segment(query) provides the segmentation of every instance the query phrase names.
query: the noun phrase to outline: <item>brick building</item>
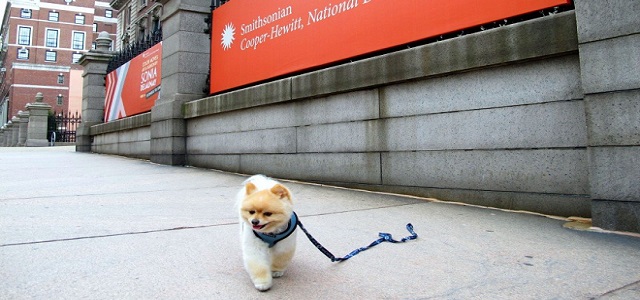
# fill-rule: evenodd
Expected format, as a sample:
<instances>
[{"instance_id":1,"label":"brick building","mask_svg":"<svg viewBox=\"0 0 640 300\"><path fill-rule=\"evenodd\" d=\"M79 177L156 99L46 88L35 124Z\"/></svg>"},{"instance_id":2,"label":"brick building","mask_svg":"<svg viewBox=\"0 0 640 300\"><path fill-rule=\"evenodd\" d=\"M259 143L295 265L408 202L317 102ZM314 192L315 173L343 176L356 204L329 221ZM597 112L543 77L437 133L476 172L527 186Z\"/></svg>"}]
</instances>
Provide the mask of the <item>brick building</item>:
<instances>
[{"instance_id":1,"label":"brick building","mask_svg":"<svg viewBox=\"0 0 640 300\"><path fill-rule=\"evenodd\" d=\"M0 90L0 103L8 112L7 117L10 118L25 107L27 103L34 101L34 97L37 92L43 93L45 102L51 105L55 111L80 111L82 95L82 67L76 63L83 54L92 48L92 44L100 31L107 31L115 41L117 26L117 11L111 8L108 1L92 0L12 0L10 8L6 13L8 15L6 52L3 65L5 73ZM1 120L3 124L7 120Z\"/></svg>"}]
</instances>

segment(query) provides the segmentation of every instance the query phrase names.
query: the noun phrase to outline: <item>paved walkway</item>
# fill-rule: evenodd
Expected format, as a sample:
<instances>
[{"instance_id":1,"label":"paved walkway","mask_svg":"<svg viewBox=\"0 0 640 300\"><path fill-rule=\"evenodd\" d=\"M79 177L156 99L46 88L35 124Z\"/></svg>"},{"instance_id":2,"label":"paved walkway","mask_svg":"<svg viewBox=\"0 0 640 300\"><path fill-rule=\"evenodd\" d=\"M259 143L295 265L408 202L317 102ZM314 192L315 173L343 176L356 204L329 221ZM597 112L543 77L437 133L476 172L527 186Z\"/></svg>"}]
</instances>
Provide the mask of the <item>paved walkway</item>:
<instances>
[{"instance_id":1,"label":"paved walkway","mask_svg":"<svg viewBox=\"0 0 640 300\"><path fill-rule=\"evenodd\" d=\"M407 235L405 224L411 222L420 238L403 244L383 243L342 263L331 263L301 233L298 237L298 251L288 272L266 293L256 292L242 266L233 196L246 177L203 169L158 165L145 161L105 155L75 153L72 147L0 149L0 299L640 299L640 237L565 229L563 220L539 216L298 183L286 183L296 196L296 211L307 228L328 249L341 256L376 239L379 231L392 233L398 239Z\"/></svg>"}]
</instances>

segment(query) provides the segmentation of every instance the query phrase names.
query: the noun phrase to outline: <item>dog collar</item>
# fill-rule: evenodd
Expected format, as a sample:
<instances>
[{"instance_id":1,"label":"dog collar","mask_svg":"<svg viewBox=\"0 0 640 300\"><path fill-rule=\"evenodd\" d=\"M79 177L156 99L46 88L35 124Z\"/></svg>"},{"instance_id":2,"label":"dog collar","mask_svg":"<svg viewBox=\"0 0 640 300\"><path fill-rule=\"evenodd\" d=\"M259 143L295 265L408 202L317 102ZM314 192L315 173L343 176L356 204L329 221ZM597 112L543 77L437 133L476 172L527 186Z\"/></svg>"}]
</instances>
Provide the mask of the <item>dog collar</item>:
<instances>
[{"instance_id":1,"label":"dog collar","mask_svg":"<svg viewBox=\"0 0 640 300\"><path fill-rule=\"evenodd\" d=\"M287 229L283 232L278 234L271 234L261 233L254 230L255 236L261 239L265 243L269 244L269 248L273 247L277 243L282 240L286 238L294 232L298 224L298 220L297 216L294 211L289 221Z\"/></svg>"}]
</instances>

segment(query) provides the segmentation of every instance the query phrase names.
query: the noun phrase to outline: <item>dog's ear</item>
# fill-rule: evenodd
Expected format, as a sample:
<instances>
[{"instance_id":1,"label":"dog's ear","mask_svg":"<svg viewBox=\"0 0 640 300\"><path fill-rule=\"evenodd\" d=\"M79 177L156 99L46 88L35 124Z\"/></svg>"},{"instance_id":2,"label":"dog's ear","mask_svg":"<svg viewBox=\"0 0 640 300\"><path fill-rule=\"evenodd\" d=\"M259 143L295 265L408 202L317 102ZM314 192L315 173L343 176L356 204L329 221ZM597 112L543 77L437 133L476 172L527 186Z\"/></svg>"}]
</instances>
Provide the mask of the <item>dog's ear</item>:
<instances>
[{"instance_id":1,"label":"dog's ear","mask_svg":"<svg viewBox=\"0 0 640 300\"><path fill-rule=\"evenodd\" d=\"M291 196L289 191L287 188L280 184L277 184L273 186L270 191L281 199L288 199L289 201L291 200Z\"/></svg>"},{"instance_id":2,"label":"dog's ear","mask_svg":"<svg viewBox=\"0 0 640 300\"><path fill-rule=\"evenodd\" d=\"M251 195L253 193L257 190L257 187L252 183L250 182L245 185L246 195Z\"/></svg>"}]
</instances>

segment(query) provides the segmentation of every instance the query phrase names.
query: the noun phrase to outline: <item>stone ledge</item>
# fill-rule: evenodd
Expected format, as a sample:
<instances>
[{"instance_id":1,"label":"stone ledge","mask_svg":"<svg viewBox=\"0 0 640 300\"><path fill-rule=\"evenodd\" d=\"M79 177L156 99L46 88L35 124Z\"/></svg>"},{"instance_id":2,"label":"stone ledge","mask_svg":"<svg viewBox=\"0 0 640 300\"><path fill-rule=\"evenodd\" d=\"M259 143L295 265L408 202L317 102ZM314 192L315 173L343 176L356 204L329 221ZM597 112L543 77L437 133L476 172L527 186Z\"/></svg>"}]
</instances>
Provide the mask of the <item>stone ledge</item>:
<instances>
[{"instance_id":1,"label":"stone ledge","mask_svg":"<svg viewBox=\"0 0 640 300\"><path fill-rule=\"evenodd\" d=\"M116 132L149 126L151 125L151 112L141 114L106 123L91 126L90 133L93 136L107 133Z\"/></svg>"},{"instance_id":2,"label":"stone ledge","mask_svg":"<svg viewBox=\"0 0 640 300\"><path fill-rule=\"evenodd\" d=\"M185 103L184 108L184 117L188 119L217 113L252 107L257 106L276 103L291 100L291 79L289 78L254 86L249 88L209 97Z\"/></svg>"},{"instance_id":3,"label":"stone ledge","mask_svg":"<svg viewBox=\"0 0 640 300\"><path fill-rule=\"evenodd\" d=\"M542 193L535 193L511 191L494 191L467 189L457 189L421 187L412 187L392 185L376 185L356 184L337 182L318 182L318 183L379 192L411 195L419 197L432 198L447 202L461 203L464 205L472 205L497 208L518 211L528 211L551 215L568 217L577 215L585 217L591 217L591 198L587 195L548 194ZM459 202L462 198L465 202Z\"/></svg>"}]
</instances>

